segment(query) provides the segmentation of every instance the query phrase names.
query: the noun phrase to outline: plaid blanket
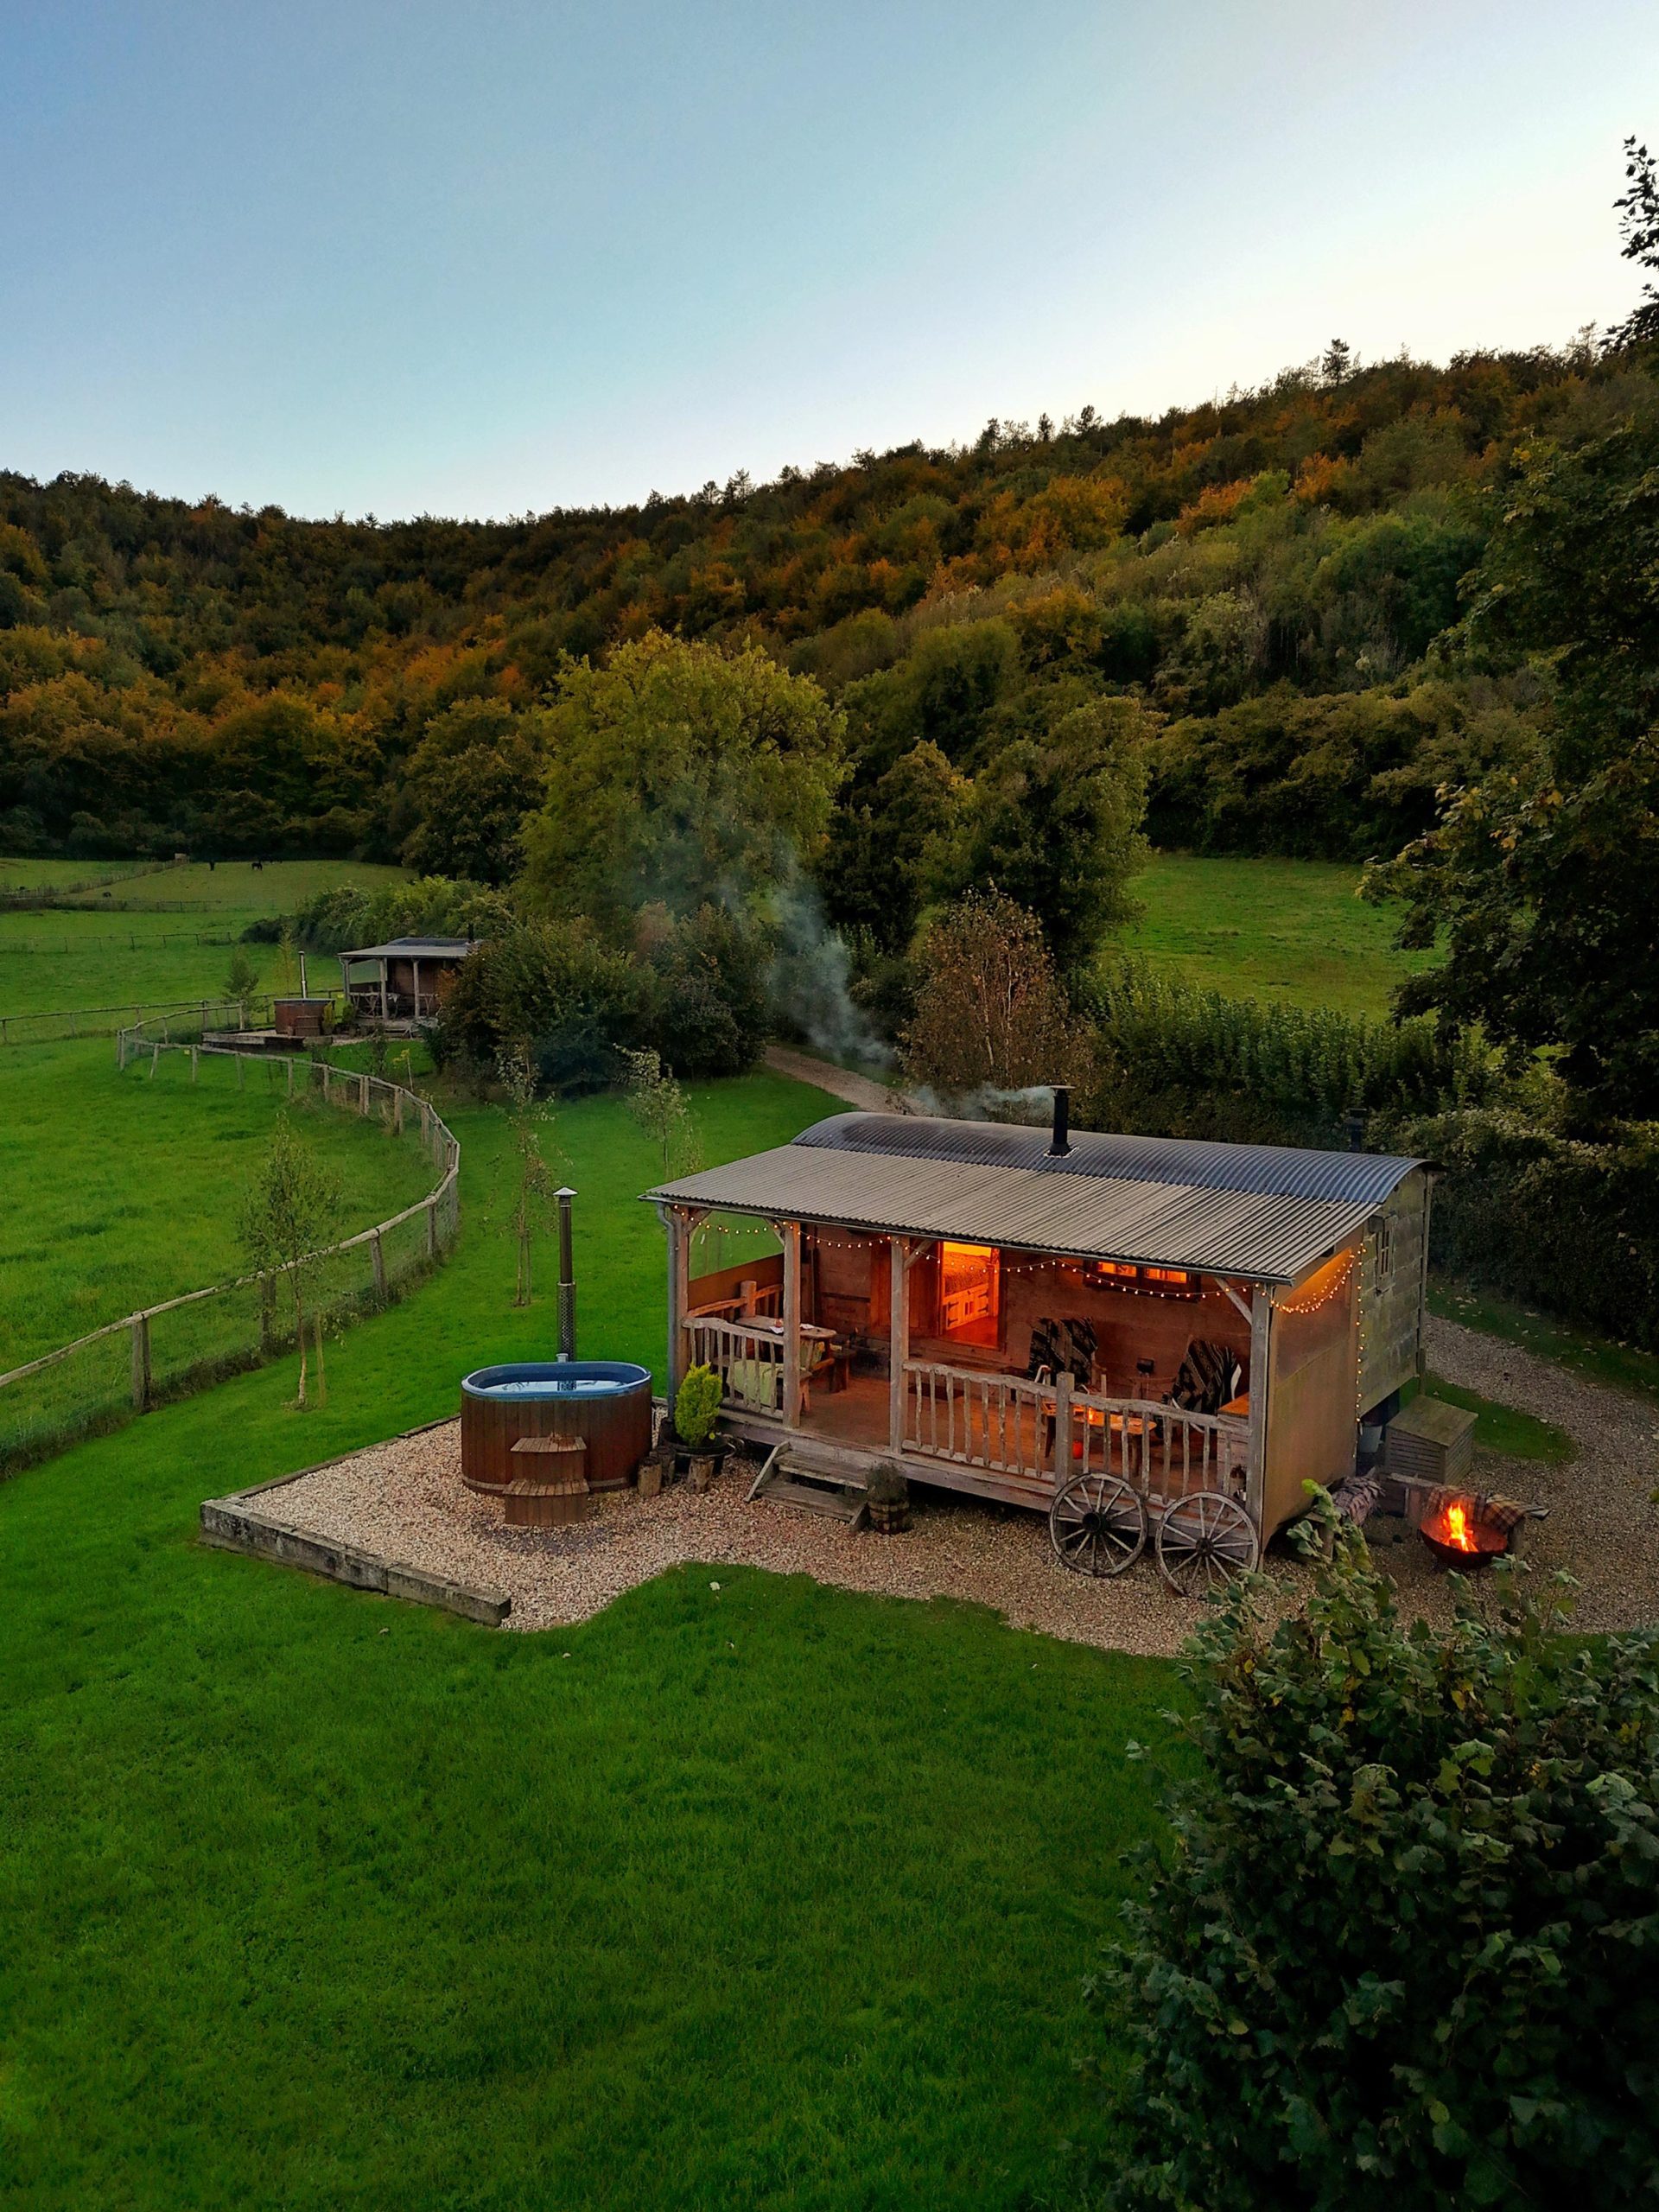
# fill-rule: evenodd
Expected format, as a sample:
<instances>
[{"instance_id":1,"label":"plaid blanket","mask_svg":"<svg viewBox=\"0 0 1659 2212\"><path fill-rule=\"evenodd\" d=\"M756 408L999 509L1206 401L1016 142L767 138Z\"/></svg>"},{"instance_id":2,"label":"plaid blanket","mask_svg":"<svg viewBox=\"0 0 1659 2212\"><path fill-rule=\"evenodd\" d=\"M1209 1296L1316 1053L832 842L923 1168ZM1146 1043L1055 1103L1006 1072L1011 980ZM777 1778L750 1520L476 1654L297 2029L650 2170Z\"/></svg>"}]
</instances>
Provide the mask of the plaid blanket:
<instances>
[{"instance_id":1,"label":"plaid blanket","mask_svg":"<svg viewBox=\"0 0 1659 2212\"><path fill-rule=\"evenodd\" d=\"M1098 1332L1094 1324L1084 1319L1040 1317L1032 1330L1027 1372L1027 1379L1035 1379L1044 1368L1054 1376L1069 1371L1075 1382L1086 1389L1091 1382L1098 1348Z\"/></svg>"},{"instance_id":2,"label":"plaid blanket","mask_svg":"<svg viewBox=\"0 0 1659 2212\"><path fill-rule=\"evenodd\" d=\"M1171 1402L1188 1411L1213 1414L1240 1391L1243 1374L1236 1354L1229 1348L1207 1340L1191 1340L1170 1395Z\"/></svg>"}]
</instances>

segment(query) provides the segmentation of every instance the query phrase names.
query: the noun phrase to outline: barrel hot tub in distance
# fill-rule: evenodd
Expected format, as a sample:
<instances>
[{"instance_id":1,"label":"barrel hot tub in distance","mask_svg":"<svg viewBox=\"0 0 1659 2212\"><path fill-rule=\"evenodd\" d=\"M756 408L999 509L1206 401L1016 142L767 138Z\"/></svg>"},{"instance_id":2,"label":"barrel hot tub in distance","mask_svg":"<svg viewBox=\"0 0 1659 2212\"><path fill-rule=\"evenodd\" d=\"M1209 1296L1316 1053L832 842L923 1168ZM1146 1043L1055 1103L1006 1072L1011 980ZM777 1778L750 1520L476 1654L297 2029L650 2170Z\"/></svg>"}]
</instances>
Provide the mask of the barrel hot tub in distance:
<instances>
[{"instance_id":1,"label":"barrel hot tub in distance","mask_svg":"<svg viewBox=\"0 0 1659 2212\"><path fill-rule=\"evenodd\" d=\"M526 1469L523 1454L515 1460L512 1447L523 1438L557 1437L581 1440L587 1449L581 1465L590 1491L618 1490L632 1483L652 1440L652 1379L649 1370L629 1362L574 1361L502 1364L475 1370L461 1383L461 1464L464 1482L477 1491L501 1491Z\"/></svg>"}]
</instances>

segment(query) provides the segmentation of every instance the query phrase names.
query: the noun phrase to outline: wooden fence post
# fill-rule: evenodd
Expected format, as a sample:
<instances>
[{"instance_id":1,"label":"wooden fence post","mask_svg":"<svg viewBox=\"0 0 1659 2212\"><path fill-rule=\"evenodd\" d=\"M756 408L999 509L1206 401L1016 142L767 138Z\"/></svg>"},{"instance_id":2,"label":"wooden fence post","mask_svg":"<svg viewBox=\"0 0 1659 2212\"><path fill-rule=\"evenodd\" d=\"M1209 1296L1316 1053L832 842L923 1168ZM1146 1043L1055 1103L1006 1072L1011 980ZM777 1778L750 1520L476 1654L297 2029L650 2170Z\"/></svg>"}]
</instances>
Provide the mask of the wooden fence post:
<instances>
[{"instance_id":1,"label":"wooden fence post","mask_svg":"<svg viewBox=\"0 0 1659 2212\"><path fill-rule=\"evenodd\" d=\"M383 1303L386 1301L387 1295L387 1280L385 1257L380 1230L377 1227L371 1235L370 1246L375 1296Z\"/></svg>"},{"instance_id":2,"label":"wooden fence post","mask_svg":"<svg viewBox=\"0 0 1659 2212\"><path fill-rule=\"evenodd\" d=\"M437 1202L435 1197L426 1205L427 1250L429 1260L435 1262L438 1255L438 1244L436 1208Z\"/></svg>"},{"instance_id":3,"label":"wooden fence post","mask_svg":"<svg viewBox=\"0 0 1659 2212\"><path fill-rule=\"evenodd\" d=\"M198 1082L199 1070L199 1046L193 1045L190 1049L191 1065L191 1080L193 1084Z\"/></svg>"},{"instance_id":4,"label":"wooden fence post","mask_svg":"<svg viewBox=\"0 0 1659 2212\"><path fill-rule=\"evenodd\" d=\"M285 1059L286 1080L286 1095L291 1099L293 1092L293 1082L294 1065L292 1058Z\"/></svg>"},{"instance_id":5,"label":"wooden fence post","mask_svg":"<svg viewBox=\"0 0 1659 2212\"><path fill-rule=\"evenodd\" d=\"M395 1132L401 1135L404 1129L404 1092L400 1087L394 1091L394 1120L393 1124Z\"/></svg>"},{"instance_id":6,"label":"wooden fence post","mask_svg":"<svg viewBox=\"0 0 1659 2212\"><path fill-rule=\"evenodd\" d=\"M360 1116L366 1118L368 1115L370 1098L369 1079L366 1075L360 1075L359 1078L359 1109Z\"/></svg>"},{"instance_id":7,"label":"wooden fence post","mask_svg":"<svg viewBox=\"0 0 1659 2212\"><path fill-rule=\"evenodd\" d=\"M131 1325L131 1402L135 1410L142 1412L147 1408L150 1398L151 1379L149 1328L147 1315L140 1314L134 1317Z\"/></svg>"},{"instance_id":8,"label":"wooden fence post","mask_svg":"<svg viewBox=\"0 0 1659 2212\"><path fill-rule=\"evenodd\" d=\"M151 1063L148 1078L153 1081L159 1058L160 1044L153 1044Z\"/></svg>"}]
</instances>

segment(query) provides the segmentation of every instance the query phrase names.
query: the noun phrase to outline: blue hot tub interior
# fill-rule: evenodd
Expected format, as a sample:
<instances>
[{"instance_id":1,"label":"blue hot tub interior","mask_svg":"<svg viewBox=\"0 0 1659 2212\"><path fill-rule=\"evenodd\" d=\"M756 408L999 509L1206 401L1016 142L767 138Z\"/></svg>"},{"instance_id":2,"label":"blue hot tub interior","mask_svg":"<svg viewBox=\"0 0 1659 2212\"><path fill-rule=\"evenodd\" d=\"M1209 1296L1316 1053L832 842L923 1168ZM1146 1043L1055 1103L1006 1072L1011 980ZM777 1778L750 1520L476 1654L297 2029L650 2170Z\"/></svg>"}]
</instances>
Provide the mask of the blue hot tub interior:
<instances>
[{"instance_id":1,"label":"blue hot tub interior","mask_svg":"<svg viewBox=\"0 0 1659 2212\"><path fill-rule=\"evenodd\" d=\"M562 1396L596 1396L616 1395L650 1383L650 1371L632 1363L574 1361L505 1363L474 1371L462 1379L462 1392L474 1396L515 1399L538 1399Z\"/></svg>"}]
</instances>

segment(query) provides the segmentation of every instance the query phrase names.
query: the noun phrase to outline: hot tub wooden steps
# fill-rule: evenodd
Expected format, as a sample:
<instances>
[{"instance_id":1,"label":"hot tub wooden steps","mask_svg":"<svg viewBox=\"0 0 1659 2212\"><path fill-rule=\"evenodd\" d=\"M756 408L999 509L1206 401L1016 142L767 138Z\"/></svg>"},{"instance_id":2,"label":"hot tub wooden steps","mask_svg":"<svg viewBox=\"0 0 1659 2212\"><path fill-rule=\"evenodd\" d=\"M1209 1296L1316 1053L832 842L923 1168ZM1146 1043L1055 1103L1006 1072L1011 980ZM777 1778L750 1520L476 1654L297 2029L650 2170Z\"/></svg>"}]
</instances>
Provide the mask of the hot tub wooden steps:
<instances>
[{"instance_id":1,"label":"hot tub wooden steps","mask_svg":"<svg viewBox=\"0 0 1659 2212\"><path fill-rule=\"evenodd\" d=\"M557 1436L535 1436L520 1439L512 1447L512 1456L536 1469L512 1479L502 1493L506 1526L560 1526L582 1519L588 1514L590 1492L582 1468L587 1449L583 1440Z\"/></svg>"}]
</instances>

